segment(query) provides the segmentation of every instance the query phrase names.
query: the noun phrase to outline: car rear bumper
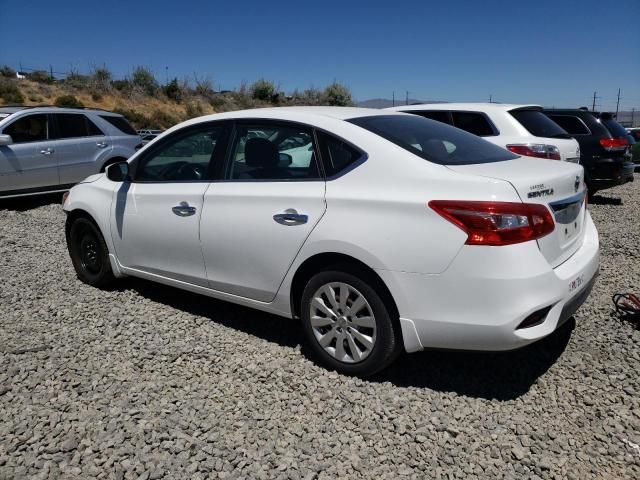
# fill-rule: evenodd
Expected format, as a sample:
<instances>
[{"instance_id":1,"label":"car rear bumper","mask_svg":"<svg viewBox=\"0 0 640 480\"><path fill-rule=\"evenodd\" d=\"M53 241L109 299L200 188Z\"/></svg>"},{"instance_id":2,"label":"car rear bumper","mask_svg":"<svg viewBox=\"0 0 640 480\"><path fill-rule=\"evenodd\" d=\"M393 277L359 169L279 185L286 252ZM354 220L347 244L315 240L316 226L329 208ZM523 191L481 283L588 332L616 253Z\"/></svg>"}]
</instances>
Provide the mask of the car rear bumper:
<instances>
[{"instance_id":1,"label":"car rear bumper","mask_svg":"<svg viewBox=\"0 0 640 480\"><path fill-rule=\"evenodd\" d=\"M595 280L599 265L599 245L598 234L591 218L587 215L583 245L566 262L552 269L533 242L503 247L485 247L465 246L443 274L434 275L378 270L379 275L386 283L395 299L400 315L405 348L409 352L430 348L499 351L519 348L549 335L573 314L587 298ZM528 328L518 328L524 320L540 310L547 312L542 322Z\"/></svg>"},{"instance_id":2,"label":"car rear bumper","mask_svg":"<svg viewBox=\"0 0 640 480\"><path fill-rule=\"evenodd\" d=\"M623 184L633 180L634 171L636 167L633 162L623 159L600 159L587 168L587 181L589 189L592 191L600 190Z\"/></svg>"}]
</instances>

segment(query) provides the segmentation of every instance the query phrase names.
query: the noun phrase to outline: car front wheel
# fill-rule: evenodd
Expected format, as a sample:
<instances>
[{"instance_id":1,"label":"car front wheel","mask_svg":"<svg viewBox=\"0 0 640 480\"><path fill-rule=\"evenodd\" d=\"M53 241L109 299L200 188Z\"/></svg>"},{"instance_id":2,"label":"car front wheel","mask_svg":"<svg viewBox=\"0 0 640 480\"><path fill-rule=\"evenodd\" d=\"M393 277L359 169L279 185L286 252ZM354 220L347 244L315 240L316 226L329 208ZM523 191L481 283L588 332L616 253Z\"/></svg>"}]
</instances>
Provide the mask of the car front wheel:
<instances>
[{"instance_id":1,"label":"car front wheel","mask_svg":"<svg viewBox=\"0 0 640 480\"><path fill-rule=\"evenodd\" d=\"M70 256L77 275L80 280L90 285L97 287L102 287L106 286L114 280L114 276L111 267L108 256L108 250L103 237L96 225L90 220L83 217L79 217L72 221L67 230L67 243Z\"/></svg>"},{"instance_id":2,"label":"car front wheel","mask_svg":"<svg viewBox=\"0 0 640 480\"><path fill-rule=\"evenodd\" d=\"M356 275L342 271L324 271L313 276L307 284L302 295L301 310L304 331L311 349L320 362L328 367L349 375L369 376L388 366L400 352L401 342L396 325L392 320L390 310L372 281L363 275Z\"/></svg>"}]
</instances>

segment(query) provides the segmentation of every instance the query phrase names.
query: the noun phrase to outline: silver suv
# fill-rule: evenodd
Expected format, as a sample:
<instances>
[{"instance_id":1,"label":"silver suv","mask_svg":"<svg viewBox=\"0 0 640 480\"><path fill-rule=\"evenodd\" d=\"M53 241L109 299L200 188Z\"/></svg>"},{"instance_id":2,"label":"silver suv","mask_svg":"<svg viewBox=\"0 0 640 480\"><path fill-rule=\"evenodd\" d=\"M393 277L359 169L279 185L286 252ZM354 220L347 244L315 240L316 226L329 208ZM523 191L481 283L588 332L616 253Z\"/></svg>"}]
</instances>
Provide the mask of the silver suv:
<instances>
[{"instance_id":1,"label":"silver suv","mask_svg":"<svg viewBox=\"0 0 640 480\"><path fill-rule=\"evenodd\" d=\"M141 140L136 132L122 115L102 110L49 107L0 107L0 197L10 197L66 190L88 176L102 171L111 163L126 159L134 153Z\"/></svg>"}]
</instances>

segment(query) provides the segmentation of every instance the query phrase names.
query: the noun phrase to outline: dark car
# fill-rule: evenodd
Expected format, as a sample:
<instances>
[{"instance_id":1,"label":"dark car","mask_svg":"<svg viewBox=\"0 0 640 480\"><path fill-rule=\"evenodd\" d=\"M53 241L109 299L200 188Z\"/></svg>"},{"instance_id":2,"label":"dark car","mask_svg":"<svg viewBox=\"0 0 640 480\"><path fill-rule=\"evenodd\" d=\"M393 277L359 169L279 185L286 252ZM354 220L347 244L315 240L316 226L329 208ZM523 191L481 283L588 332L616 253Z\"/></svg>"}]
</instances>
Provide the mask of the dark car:
<instances>
[{"instance_id":1,"label":"dark car","mask_svg":"<svg viewBox=\"0 0 640 480\"><path fill-rule=\"evenodd\" d=\"M581 163L585 169L585 179L591 196L597 191L613 187L633 180L634 168L631 152L631 145L634 141L622 126L617 123L611 114L590 112L584 109L545 109L544 113L563 128L579 142L581 151Z\"/></svg>"}]
</instances>

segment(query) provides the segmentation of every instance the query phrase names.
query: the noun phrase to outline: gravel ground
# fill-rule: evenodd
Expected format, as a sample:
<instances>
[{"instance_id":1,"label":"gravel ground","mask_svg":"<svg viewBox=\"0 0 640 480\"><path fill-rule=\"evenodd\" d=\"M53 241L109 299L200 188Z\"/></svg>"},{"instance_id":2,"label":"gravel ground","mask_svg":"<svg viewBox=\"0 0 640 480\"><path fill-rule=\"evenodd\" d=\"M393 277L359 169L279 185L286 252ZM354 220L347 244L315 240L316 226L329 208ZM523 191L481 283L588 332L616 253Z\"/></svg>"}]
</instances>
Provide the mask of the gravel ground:
<instances>
[{"instance_id":1,"label":"gravel ground","mask_svg":"<svg viewBox=\"0 0 640 480\"><path fill-rule=\"evenodd\" d=\"M115 290L104 292L80 283L74 275L63 238L64 215L56 197L0 206L0 478L139 478L397 478L640 478L640 327L613 317L610 296L616 291L640 291L640 182L604 193L590 206L602 239L601 276L589 300L567 326L541 342L515 352L499 354L427 352L403 356L392 368L367 381L322 370L307 359L295 322L135 279L124 280Z\"/></svg>"}]
</instances>

